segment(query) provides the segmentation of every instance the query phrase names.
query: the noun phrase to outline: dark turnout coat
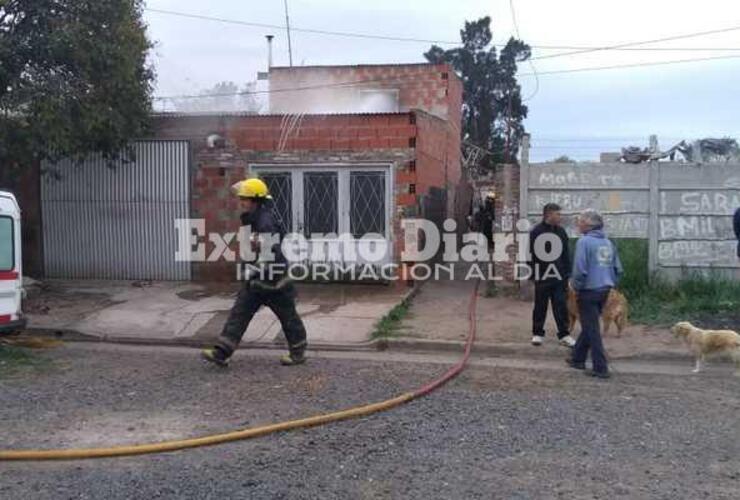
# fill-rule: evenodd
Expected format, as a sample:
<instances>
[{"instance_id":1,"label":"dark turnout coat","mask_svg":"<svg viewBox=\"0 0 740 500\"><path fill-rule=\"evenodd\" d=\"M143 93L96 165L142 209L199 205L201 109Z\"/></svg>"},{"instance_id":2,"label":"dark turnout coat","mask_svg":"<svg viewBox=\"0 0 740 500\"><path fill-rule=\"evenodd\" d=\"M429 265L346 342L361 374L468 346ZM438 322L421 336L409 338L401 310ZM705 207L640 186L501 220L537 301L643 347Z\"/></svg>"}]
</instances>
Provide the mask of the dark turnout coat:
<instances>
[{"instance_id":1,"label":"dark turnout coat","mask_svg":"<svg viewBox=\"0 0 740 500\"><path fill-rule=\"evenodd\" d=\"M251 213L247 212L242 213L240 218L242 226L248 226L252 234L269 235L275 235L279 236L278 242L282 242L285 235L285 230L278 221L275 214L273 202L271 200L267 200L260 205L258 209ZM268 272L266 273L267 281L272 281L279 278L284 275L286 270L287 260L282 251L281 243L274 243L271 248L274 258L273 262L259 267L266 267ZM260 249L261 253L267 249Z\"/></svg>"}]
</instances>

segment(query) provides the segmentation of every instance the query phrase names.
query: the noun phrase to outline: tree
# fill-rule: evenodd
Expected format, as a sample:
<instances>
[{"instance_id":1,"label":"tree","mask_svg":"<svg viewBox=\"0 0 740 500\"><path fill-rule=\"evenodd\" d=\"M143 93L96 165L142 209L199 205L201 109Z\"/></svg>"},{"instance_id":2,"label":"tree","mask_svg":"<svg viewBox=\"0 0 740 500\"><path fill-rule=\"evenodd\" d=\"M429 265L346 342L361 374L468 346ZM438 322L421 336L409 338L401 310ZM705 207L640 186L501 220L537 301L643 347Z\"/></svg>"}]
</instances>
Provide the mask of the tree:
<instances>
[{"instance_id":1,"label":"tree","mask_svg":"<svg viewBox=\"0 0 740 500\"><path fill-rule=\"evenodd\" d=\"M521 88L516 78L517 64L526 61L531 55L530 47L522 41L511 38L498 54L492 42L492 34L490 28L490 16L466 23L461 33L462 47L445 50L435 44L424 55L430 63L449 63L462 78L463 86L463 112L462 139L492 153L483 160L486 168L493 168L495 164L515 158L519 143L525 131L522 121L527 116L528 108L522 103Z\"/></svg>"},{"instance_id":2,"label":"tree","mask_svg":"<svg viewBox=\"0 0 740 500\"><path fill-rule=\"evenodd\" d=\"M261 108L260 104L253 93L256 89L256 82L247 82L241 90L237 84L231 81L224 81L207 90L201 91L199 97L174 99L173 103L176 110L180 112L190 113L207 112L245 112L258 113Z\"/></svg>"},{"instance_id":3,"label":"tree","mask_svg":"<svg viewBox=\"0 0 740 500\"><path fill-rule=\"evenodd\" d=\"M549 161L548 163L577 163L577 160L571 158L567 155L561 155Z\"/></svg>"},{"instance_id":4,"label":"tree","mask_svg":"<svg viewBox=\"0 0 740 500\"><path fill-rule=\"evenodd\" d=\"M116 158L131 139L145 135L150 115L153 70L146 58L152 45L147 37L142 17L143 0L0 0L0 164L4 170L26 167L36 161L46 159L57 160L65 156L80 159L90 152L99 151L107 158Z\"/></svg>"}]
</instances>

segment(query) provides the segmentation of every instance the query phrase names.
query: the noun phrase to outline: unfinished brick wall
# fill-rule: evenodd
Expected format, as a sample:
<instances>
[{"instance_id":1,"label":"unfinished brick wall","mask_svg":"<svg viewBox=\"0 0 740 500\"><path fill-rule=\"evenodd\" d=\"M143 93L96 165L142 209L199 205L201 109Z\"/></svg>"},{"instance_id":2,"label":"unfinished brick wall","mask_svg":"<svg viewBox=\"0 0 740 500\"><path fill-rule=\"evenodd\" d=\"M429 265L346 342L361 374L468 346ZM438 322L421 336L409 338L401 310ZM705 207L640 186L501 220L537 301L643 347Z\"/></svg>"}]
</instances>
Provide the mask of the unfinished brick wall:
<instances>
[{"instance_id":1,"label":"unfinished brick wall","mask_svg":"<svg viewBox=\"0 0 740 500\"><path fill-rule=\"evenodd\" d=\"M400 255L403 242L399 219L418 214L418 195L410 192L414 174L415 148L417 129L411 114L380 114L376 115L328 115L306 116L300 126L286 136L280 131L286 128L283 117L267 116L195 117L159 117L156 121L157 138L188 138L192 145L193 163L192 170L191 217L205 219L207 233L213 231L221 234L239 231L239 202L229 191L231 185L247 177L249 165L255 163L298 165L350 163L384 163L393 165L395 177L394 195L396 212L391 230L396 255ZM236 279L234 263L219 261L193 264L193 279L197 281L228 281ZM208 147L206 138L212 134L218 134L227 140L213 149ZM215 245L207 241L206 256L211 253ZM230 248L236 252L237 245L233 242ZM282 151L278 150L280 143L285 147Z\"/></svg>"},{"instance_id":2,"label":"unfinished brick wall","mask_svg":"<svg viewBox=\"0 0 740 500\"><path fill-rule=\"evenodd\" d=\"M397 90L399 108L395 111L406 112L417 108L443 118L459 122L462 100L462 83L448 64L422 64L335 66L275 67L270 69L270 89L277 92L270 94L270 113L343 113L374 112L378 109L367 108L369 104L363 100L362 91L372 89ZM363 82L355 85L338 85L346 82ZM294 92L282 90L301 88Z\"/></svg>"},{"instance_id":3,"label":"unfinished brick wall","mask_svg":"<svg viewBox=\"0 0 740 500\"><path fill-rule=\"evenodd\" d=\"M239 150L266 151L322 150L329 151L357 151L401 148L412 148L417 134L417 129L410 114L389 113L383 114L349 115L306 115L297 119L279 116L253 116L231 121L221 131Z\"/></svg>"},{"instance_id":4,"label":"unfinished brick wall","mask_svg":"<svg viewBox=\"0 0 740 500\"><path fill-rule=\"evenodd\" d=\"M455 212L457 204L455 200L456 190L462 179L459 128L447 121L420 111L415 113L419 132L417 145L417 192L422 193L427 193L431 187L438 187L446 191L446 211L448 217L459 219L462 214Z\"/></svg>"},{"instance_id":5,"label":"unfinished brick wall","mask_svg":"<svg viewBox=\"0 0 740 500\"><path fill-rule=\"evenodd\" d=\"M496 166L495 183L497 196L495 204L497 224L496 231L506 233L516 232L516 224L519 219L520 168L518 164L506 164ZM517 255L517 245L507 247L508 261L496 264L496 274L508 282L515 282L515 266Z\"/></svg>"}]
</instances>

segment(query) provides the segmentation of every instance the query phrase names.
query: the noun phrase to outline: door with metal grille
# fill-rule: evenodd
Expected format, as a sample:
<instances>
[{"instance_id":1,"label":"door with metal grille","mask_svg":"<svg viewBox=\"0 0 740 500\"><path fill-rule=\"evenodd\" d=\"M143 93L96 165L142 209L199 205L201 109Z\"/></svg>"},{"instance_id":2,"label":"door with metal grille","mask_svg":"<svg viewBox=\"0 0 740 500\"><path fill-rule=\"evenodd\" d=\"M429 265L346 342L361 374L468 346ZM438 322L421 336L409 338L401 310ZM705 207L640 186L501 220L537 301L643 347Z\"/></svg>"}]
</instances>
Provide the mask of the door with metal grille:
<instances>
[{"instance_id":1,"label":"door with metal grille","mask_svg":"<svg viewBox=\"0 0 740 500\"><path fill-rule=\"evenodd\" d=\"M372 264L384 264L392 261L390 240L391 188L391 168L386 166L308 166L298 165L287 168L283 166L255 165L251 169L266 182L275 201L276 212L285 223L286 230L304 235L309 243L308 262L349 265L370 262L362 257L369 254L360 250L373 250Z\"/></svg>"},{"instance_id":2,"label":"door with metal grille","mask_svg":"<svg viewBox=\"0 0 740 500\"><path fill-rule=\"evenodd\" d=\"M304 172L303 177L303 231L309 239L314 235L337 235L339 228L339 207L338 172Z\"/></svg>"},{"instance_id":3,"label":"door with metal grille","mask_svg":"<svg viewBox=\"0 0 740 500\"><path fill-rule=\"evenodd\" d=\"M263 172L260 176L265 182L273 199L275 210L275 217L282 226L285 232L293 232L293 203L292 176L290 172Z\"/></svg>"}]
</instances>

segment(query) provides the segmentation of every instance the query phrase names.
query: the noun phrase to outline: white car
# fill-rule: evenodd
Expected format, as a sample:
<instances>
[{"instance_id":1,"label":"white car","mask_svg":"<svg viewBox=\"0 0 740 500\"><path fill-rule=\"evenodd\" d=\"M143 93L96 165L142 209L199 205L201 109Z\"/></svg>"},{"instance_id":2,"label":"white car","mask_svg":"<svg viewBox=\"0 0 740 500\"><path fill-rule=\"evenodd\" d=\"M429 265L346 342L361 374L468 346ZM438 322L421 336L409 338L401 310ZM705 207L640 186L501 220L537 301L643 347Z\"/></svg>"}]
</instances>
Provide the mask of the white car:
<instances>
[{"instance_id":1,"label":"white car","mask_svg":"<svg viewBox=\"0 0 740 500\"><path fill-rule=\"evenodd\" d=\"M20 216L20 208L14 195L10 192L0 191L0 334L16 332L25 328L26 322L21 310L22 292L22 284Z\"/></svg>"}]
</instances>

